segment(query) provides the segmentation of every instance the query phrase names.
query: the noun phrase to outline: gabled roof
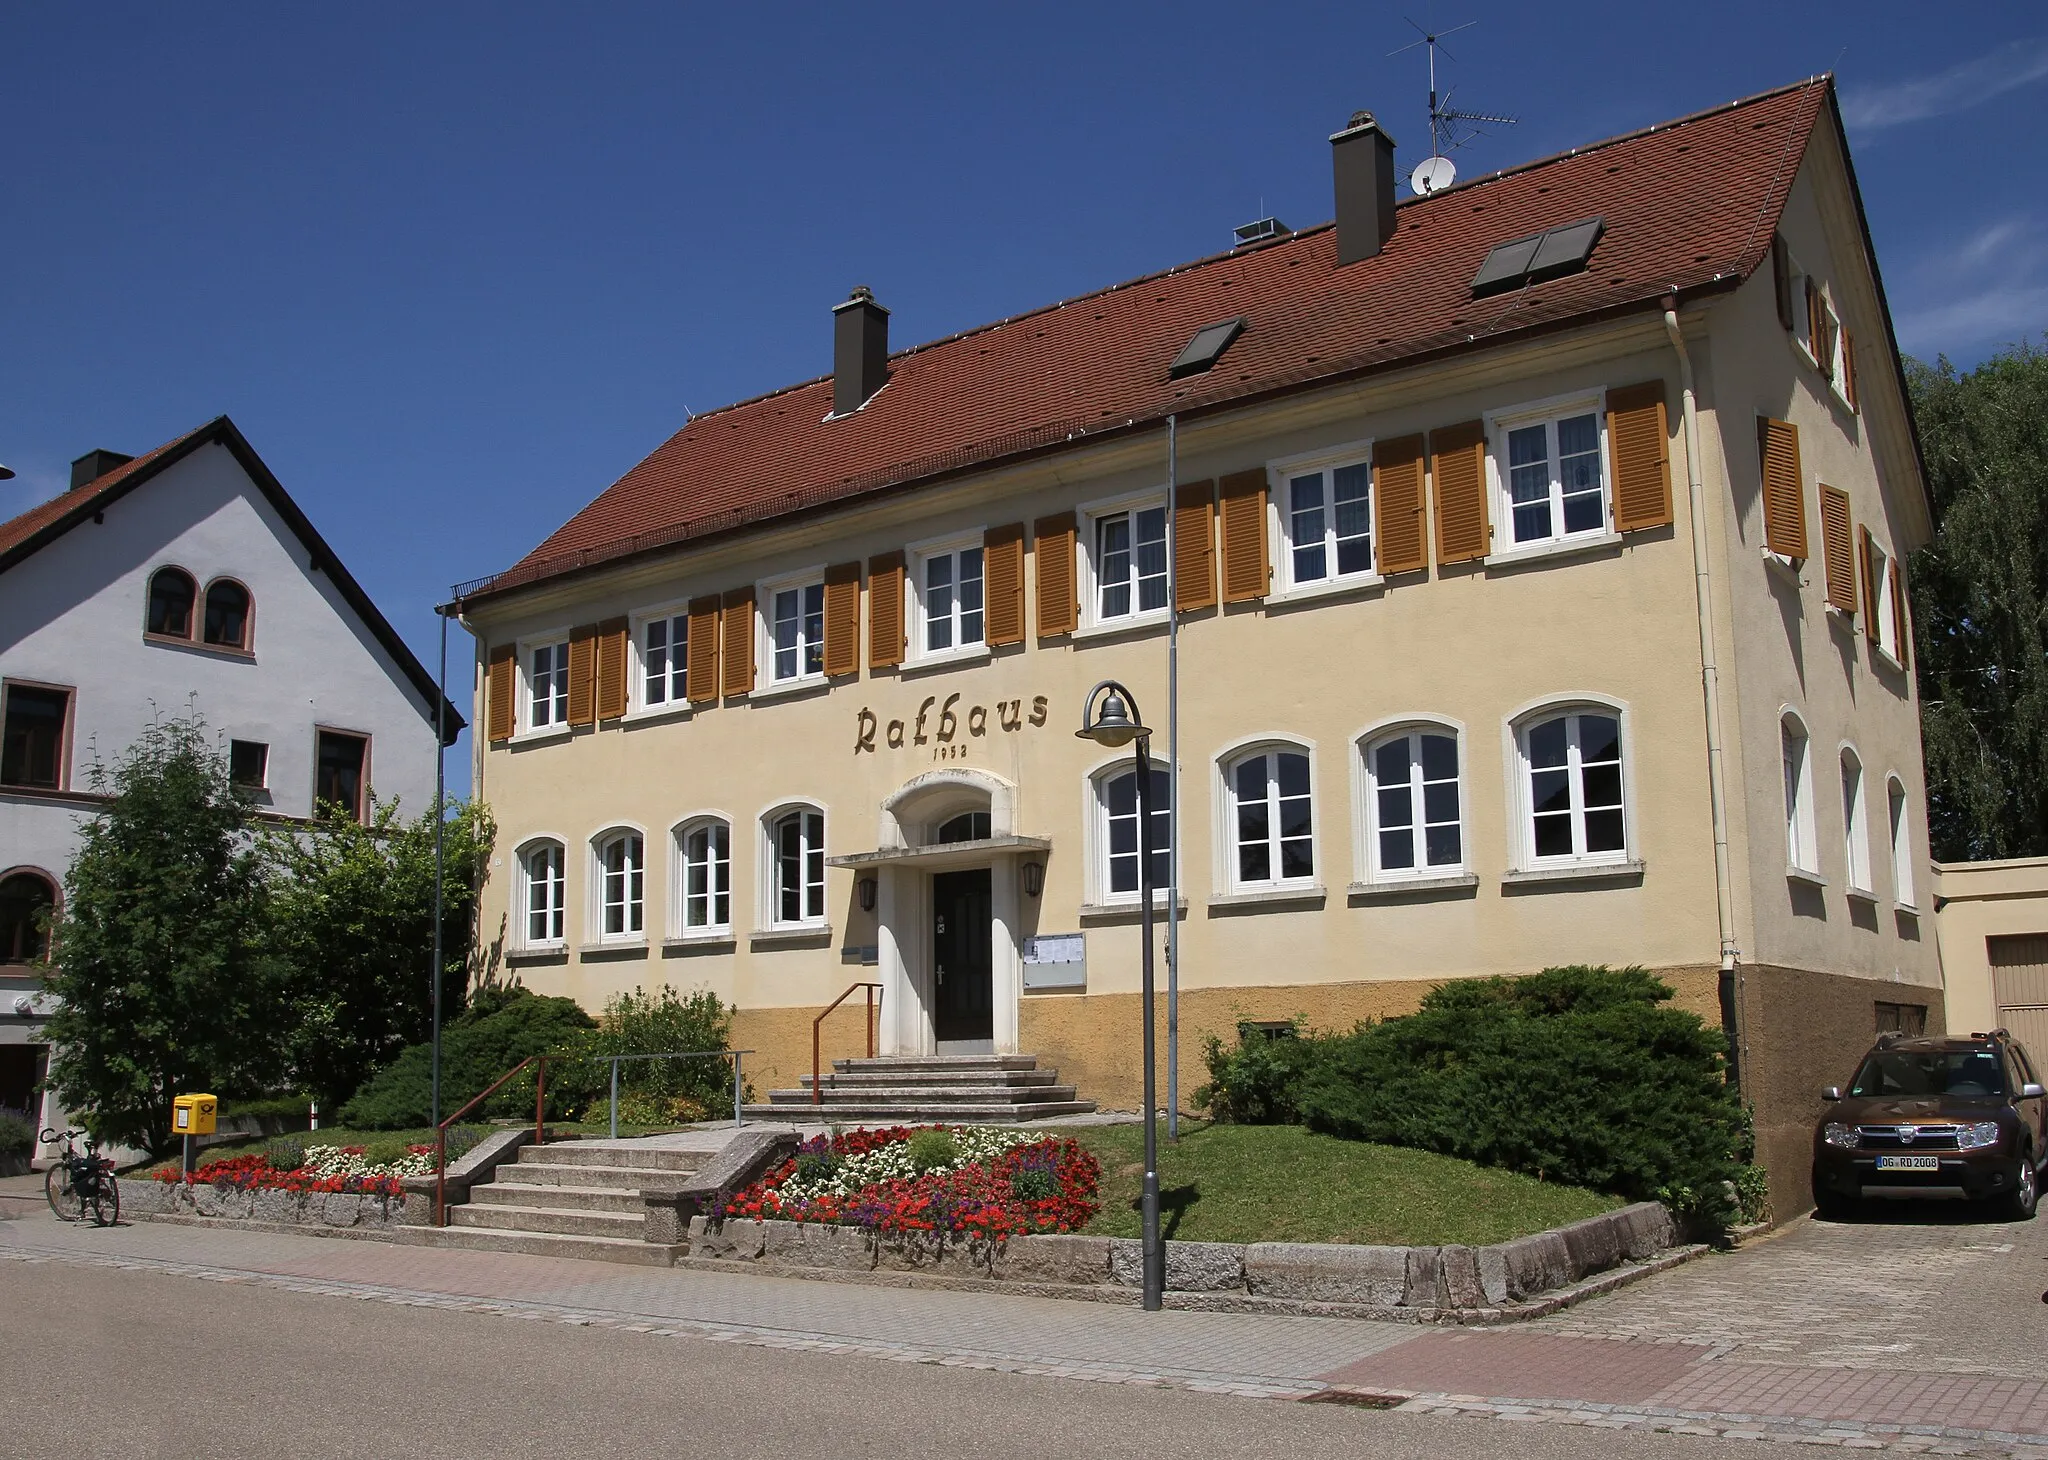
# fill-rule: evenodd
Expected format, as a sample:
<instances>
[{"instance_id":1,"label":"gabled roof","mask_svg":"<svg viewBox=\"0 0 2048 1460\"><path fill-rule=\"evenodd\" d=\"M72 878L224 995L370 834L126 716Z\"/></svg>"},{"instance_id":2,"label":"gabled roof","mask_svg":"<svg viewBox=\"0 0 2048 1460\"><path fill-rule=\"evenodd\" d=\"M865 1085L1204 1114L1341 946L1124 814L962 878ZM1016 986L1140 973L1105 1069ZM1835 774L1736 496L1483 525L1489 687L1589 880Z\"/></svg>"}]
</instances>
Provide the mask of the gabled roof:
<instances>
[{"instance_id":1,"label":"gabled roof","mask_svg":"<svg viewBox=\"0 0 2048 1460\"><path fill-rule=\"evenodd\" d=\"M1736 287L1767 259L1773 231L1833 82L1821 77L1401 203L1394 235L1379 255L1340 268L1331 224L1143 278L893 355L887 384L857 413L835 420L829 376L698 416L510 569L457 591L463 604L588 568L879 492L1153 426L1172 412L1184 418L1642 309L1668 295L1693 296ZM1587 271L1490 297L1473 298L1472 278L1491 248L1506 240L1595 216L1606 224ZM1168 367L1197 329L1241 314L1249 323L1210 373L1174 380Z\"/></svg>"},{"instance_id":2,"label":"gabled roof","mask_svg":"<svg viewBox=\"0 0 2048 1460\"><path fill-rule=\"evenodd\" d=\"M433 705L440 703L446 743L451 743L467 722L433 679L228 417L224 415L0 524L0 574L8 570L204 446L218 443L229 450L308 551L314 565L325 574L426 701L428 723L434 722Z\"/></svg>"}]
</instances>

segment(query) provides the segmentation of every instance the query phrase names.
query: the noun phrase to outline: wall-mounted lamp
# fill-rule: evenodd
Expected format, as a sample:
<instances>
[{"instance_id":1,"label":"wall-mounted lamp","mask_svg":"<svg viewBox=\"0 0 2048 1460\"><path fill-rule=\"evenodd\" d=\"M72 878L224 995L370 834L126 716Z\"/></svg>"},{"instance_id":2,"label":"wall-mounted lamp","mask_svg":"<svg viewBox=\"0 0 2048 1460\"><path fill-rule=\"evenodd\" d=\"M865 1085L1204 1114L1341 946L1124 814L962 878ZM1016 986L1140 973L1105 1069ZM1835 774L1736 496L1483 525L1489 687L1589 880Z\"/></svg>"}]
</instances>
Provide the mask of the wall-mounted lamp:
<instances>
[{"instance_id":1,"label":"wall-mounted lamp","mask_svg":"<svg viewBox=\"0 0 2048 1460\"><path fill-rule=\"evenodd\" d=\"M1021 868L1022 888L1028 897L1037 898L1042 891L1044 874L1044 865L1036 861L1026 861Z\"/></svg>"},{"instance_id":2,"label":"wall-mounted lamp","mask_svg":"<svg viewBox=\"0 0 2048 1460\"><path fill-rule=\"evenodd\" d=\"M863 912L873 912L876 904L877 884L875 877L862 877L856 883L859 905Z\"/></svg>"}]
</instances>

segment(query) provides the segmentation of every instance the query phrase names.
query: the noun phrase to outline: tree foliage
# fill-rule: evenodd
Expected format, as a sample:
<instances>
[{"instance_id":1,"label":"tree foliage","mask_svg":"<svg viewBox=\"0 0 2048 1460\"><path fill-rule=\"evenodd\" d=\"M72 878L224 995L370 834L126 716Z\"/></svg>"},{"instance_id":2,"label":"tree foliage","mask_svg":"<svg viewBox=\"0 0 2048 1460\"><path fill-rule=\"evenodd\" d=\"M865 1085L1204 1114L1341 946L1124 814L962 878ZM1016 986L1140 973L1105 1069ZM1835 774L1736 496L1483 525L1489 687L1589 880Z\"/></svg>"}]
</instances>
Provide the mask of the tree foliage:
<instances>
[{"instance_id":1,"label":"tree foliage","mask_svg":"<svg viewBox=\"0 0 2048 1460\"><path fill-rule=\"evenodd\" d=\"M112 798L86 822L70 870L46 987L60 1001L46 1028L53 1050L50 1083L63 1103L100 1139L160 1152L170 1145L170 1103L179 1092L241 1093L264 1088L280 1074L276 1016L285 971L266 946L267 891L248 834L248 808L196 715L150 724L112 767L92 766L90 787Z\"/></svg>"},{"instance_id":2,"label":"tree foliage","mask_svg":"<svg viewBox=\"0 0 2048 1460\"><path fill-rule=\"evenodd\" d=\"M1931 366L1908 361L1908 379L1938 524L1934 540L1909 562L1933 854L1942 861L2048 855L2048 351L2023 343L1960 375L1944 357Z\"/></svg>"},{"instance_id":3,"label":"tree foliage","mask_svg":"<svg viewBox=\"0 0 2048 1460\"><path fill-rule=\"evenodd\" d=\"M520 986L478 989L468 1008L443 1029L441 1115L446 1119L528 1055L580 1053L595 1022L573 999L535 995ZM431 1124L432 1046L421 1041L408 1046L340 1108L343 1124L361 1129L405 1129ZM547 1116L556 1120L576 1114L590 1098L591 1081L550 1067ZM475 1116L532 1116L536 1098L536 1082L530 1072L504 1086Z\"/></svg>"}]
</instances>

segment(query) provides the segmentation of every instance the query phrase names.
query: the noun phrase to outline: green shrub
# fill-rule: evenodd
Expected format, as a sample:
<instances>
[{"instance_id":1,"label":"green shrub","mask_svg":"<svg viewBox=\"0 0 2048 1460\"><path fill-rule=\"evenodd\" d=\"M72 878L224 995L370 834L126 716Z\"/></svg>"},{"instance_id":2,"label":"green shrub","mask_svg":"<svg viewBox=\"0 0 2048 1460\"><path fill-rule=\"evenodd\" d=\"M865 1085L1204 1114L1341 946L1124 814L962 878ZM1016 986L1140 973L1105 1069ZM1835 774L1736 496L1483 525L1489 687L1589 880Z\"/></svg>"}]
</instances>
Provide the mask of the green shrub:
<instances>
[{"instance_id":1,"label":"green shrub","mask_svg":"<svg viewBox=\"0 0 2048 1460\"><path fill-rule=\"evenodd\" d=\"M1010 1184L1012 1192L1016 1199L1027 1202L1050 1200L1059 1196L1061 1190L1058 1177L1050 1170L1042 1166L1026 1166L1013 1173Z\"/></svg>"},{"instance_id":2,"label":"green shrub","mask_svg":"<svg viewBox=\"0 0 2048 1460\"><path fill-rule=\"evenodd\" d=\"M818 1183L830 1180L837 1170L839 1164L837 1156L828 1150L807 1151L800 1152L797 1158L795 1174L798 1180L807 1183Z\"/></svg>"},{"instance_id":3,"label":"green shrub","mask_svg":"<svg viewBox=\"0 0 2048 1460\"><path fill-rule=\"evenodd\" d=\"M1197 1106L1208 1109L1217 1122L1244 1124L1297 1124L1301 1118L1293 1094L1304 1067L1314 1054L1313 1043L1301 1037L1298 1021L1281 1030L1265 1030L1249 1024L1241 1025L1239 1045L1227 1050L1215 1035L1208 1036L1203 1054L1211 1082L1195 1090L1193 1098Z\"/></svg>"},{"instance_id":4,"label":"green shrub","mask_svg":"<svg viewBox=\"0 0 2048 1460\"><path fill-rule=\"evenodd\" d=\"M446 1162L452 1166L491 1133L492 1127L470 1124L461 1124L450 1127L444 1135Z\"/></svg>"},{"instance_id":5,"label":"green shrub","mask_svg":"<svg viewBox=\"0 0 2048 1460\"><path fill-rule=\"evenodd\" d=\"M642 1055L690 1052L709 1054L729 1050L731 1011L707 988L685 995L665 984L653 993L641 988L615 995L606 1005L587 1049L596 1055ZM654 1109L675 1112L653 1121L676 1119L686 1100L698 1113L731 1108L732 1068L722 1057L689 1059L634 1059L620 1062L621 1104L628 1093L650 1098ZM594 1061L574 1078L588 1082L592 1096L608 1096L609 1062Z\"/></svg>"},{"instance_id":6,"label":"green shrub","mask_svg":"<svg viewBox=\"0 0 2048 1460\"><path fill-rule=\"evenodd\" d=\"M411 1154L410 1143L402 1138L382 1138L365 1143L364 1160L372 1165L392 1165L404 1161Z\"/></svg>"},{"instance_id":7,"label":"green shrub","mask_svg":"<svg viewBox=\"0 0 2048 1460\"><path fill-rule=\"evenodd\" d=\"M525 1058L540 1053L583 1053L595 1022L571 999L540 996L518 987L484 989L473 995L468 1009L444 1029L442 1048L442 1111L444 1119ZM413 1129L431 1124L431 1049L426 1043L409 1046L374 1076L340 1109L340 1123L359 1130ZM575 1067L549 1065L547 1117L568 1119L588 1101L587 1083L572 1078ZM532 1116L535 1100L534 1072L527 1070L492 1097L475 1115Z\"/></svg>"},{"instance_id":8,"label":"green shrub","mask_svg":"<svg viewBox=\"0 0 2048 1460\"><path fill-rule=\"evenodd\" d=\"M914 1170L919 1174L956 1165L960 1159L959 1147L951 1133L943 1129L933 1128L915 1131L908 1140L908 1153Z\"/></svg>"},{"instance_id":9,"label":"green shrub","mask_svg":"<svg viewBox=\"0 0 2048 1460\"><path fill-rule=\"evenodd\" d=\"M289 1093L241 1099L222 1099L217 1114L221 1121L246 1118L259 1120L272 1119L283 1121L290 1127L303 1127L308 1120L312 1097L305 1094Z\"/></svg>"},{"instance_id":10,"label":"green shrub","mask_svg":"<svg viewBox=\"0 0 2048 1460\"><path fill-rule=\"evenodd\" d=\"M264 1149L265 1163L275 1171L296 1171L305 1164L305 1150L307 1142L297 1137L271 1140Z\"/></svg>"},{"instance_id":11,"label":"green shrub","mask_svg":"<svg viewBox=\"0 0 2048 1460\"><path fill-rule=\"evenodd\" d=\"M0 1155L28 1156L33 1152L36 1142L37 1130L31 1122L10 1111L0 1110Z\"/></svg>"}]
</instances>

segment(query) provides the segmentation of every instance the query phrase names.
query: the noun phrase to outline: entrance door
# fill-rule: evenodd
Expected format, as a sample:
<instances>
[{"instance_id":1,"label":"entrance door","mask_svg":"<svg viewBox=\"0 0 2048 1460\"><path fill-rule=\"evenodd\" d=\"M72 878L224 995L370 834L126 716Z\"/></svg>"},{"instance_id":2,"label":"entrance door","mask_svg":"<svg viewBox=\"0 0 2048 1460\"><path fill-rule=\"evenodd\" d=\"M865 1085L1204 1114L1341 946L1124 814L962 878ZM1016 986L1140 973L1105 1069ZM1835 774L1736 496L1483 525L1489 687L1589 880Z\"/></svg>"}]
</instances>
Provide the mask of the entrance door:
<instances>
[{"instance_id":1,"label":"entrance door","mask_svg":"<svg viewBox=\"0 0 2048 1460\"><path fill-rule=\"evenodd\" d=\"M993 1050L992 944L991 870L986 868L933 875L934 1034L941 1053Z\"/></svg>"}]
</instances>

